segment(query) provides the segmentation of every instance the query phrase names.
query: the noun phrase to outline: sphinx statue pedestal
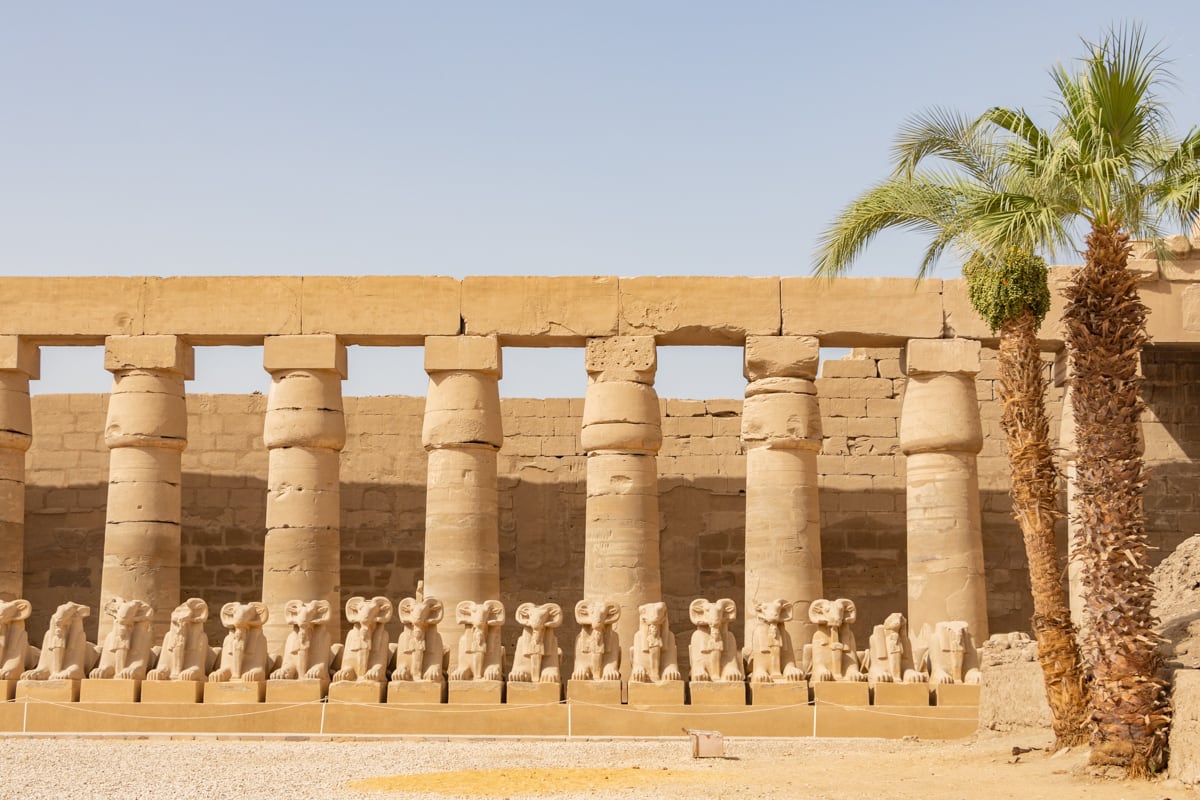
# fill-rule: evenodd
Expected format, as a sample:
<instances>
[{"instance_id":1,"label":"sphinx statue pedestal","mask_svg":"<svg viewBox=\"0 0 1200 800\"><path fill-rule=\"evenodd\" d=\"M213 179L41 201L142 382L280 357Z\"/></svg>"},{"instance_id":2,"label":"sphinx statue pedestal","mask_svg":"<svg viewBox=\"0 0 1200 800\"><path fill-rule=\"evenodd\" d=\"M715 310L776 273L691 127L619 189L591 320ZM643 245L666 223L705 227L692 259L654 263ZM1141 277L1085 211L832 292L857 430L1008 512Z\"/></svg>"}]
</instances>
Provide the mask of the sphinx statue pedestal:
<instances>
[{"instance_id":1,"label":"sphinx statue pedestal","mask_svg":"<svg viewBox=\"0 0 1200 800\"><path fill-rule=\"evenodd\" d=\"M391 681L388 685L386 699L389 704L439 704L447 702L445 681Z\"/></svg>"},{"instance_id":2,"label":"sphinx statue pedestal","mask_svg":"<svg viewBox=\"0 0 1200 800\"><path fill-rule=\"evenodd\" d=\"M694 706L745 706L747 702L747 693L746 684L741 681L690 681L688 687L690 704Z\"/></svg>"},{"instance_id":3,"label":"sphinx statue pedestal","mask_svg":"<svg viewBox=\"0 0 1200 800\"><path fill-rule=\"evenodd\" d=\"M870 691L867 682L855 682L823 681L812 683L814 704L820 705L821 703L846 706L870 706Z\"/></svg>"},{"instance_id":4,"label":"sphinx statue pedestal","mask_svg":"<svg viewBox=\"0 0 1200 800\"><path fill-rule=\"evenodd\" d=\"M937 706L979 706L980 688L979 684L943 684L934 684L933 691Z\"/></svg>"},{"instance_id":5,"label":"sphinx statue pedestal","mask_svg":"<svg viewBox=\"0 0 1200 800\"><path fill-rule=\"evenodd\" d=\"M15 697L17 702L32 700L58 703L75 702L79 701L81 680L61 679L37 680L28 680L22 679L17 682Z\"/></svg>"},{"instance_id":6,"label":"sphinx statue pedestal","mask_svg":"<svg viewBox=\"0 0 1200 800\"><path fill-rule=\"evenodd\" d=\"M809 701L809 687L807 681L794 681L792 682L758 683L751 682L749 686L750 704L756 706L780 706L807 705Z\"/></svg>"},{"instance_id":7,"label":"sphinx statue pedestal","mask_svg":"<svg viewBox=\"0 0 1200 800\"><path fill-rule=\"evenodd\" d=\"M13 700L15 697L18 680L0 680L0 697L2 697L5 702Z\"/></svg>"},{"instance_id":8,"label":"sphinx statue pedestal","mask_svg":"<svg viewBox=\"0 0 1200 800\"><path fill-rule=\"evenodd\" d=\"M329 702L337 702L366 704L383 703L388 685L383 681L366 680L364 681L336 681L329 686L328 695Z\"/></svg>"},{"instance_id":9,"label":"sphinx statue pedestal","mask_svg":"<svg viewBox=\"0 0 1200 800\"><path fill-rule=\"evenodd\" d=\"M931 705L931 698L930 687L928 683L885 683L881 682L873 685L874 699L874 705L881 706L927 707Z\"/></svg>"},{"instance_id":10,"label":"sphinx statue pedestal","mask_svg":"<svg viewBox=\"0 0 1200 800\"><path fill-rule=\"evenodd\" d=\"M86 679L81 682L79 698L81 702L111 702L130 703L139 701L142 681L135 679Z\"/></svg>"},{"instance_id":11,"label":"sphinx statue pedestal","mask_svg":"<svg viewBox=\"0 0 1200 800\"><path fill-rule=\"evenodd\" d=\"M157 680L142 682L140 702L145 703L199 703L203 701L205 694L205 687L209 684L199 681L182 680L168 681Z\"/></svg>"},{"instance_id":12,"label":"sphinx statue pedestal","mask_svg":"<svg viewBox=\"0 0 1200 800\"><path fill-rule=\"evenodd\" d=\"M203 703L208 704L237 704L260 703L265 701L266 685L267 681L253 681L205 682L203 692Z\"/></svg>"},{"instance_id":13,"label":"sphinx statue pedestal","mask_svg":"<svg viewBox=\"0 0 1200 800\"><path fill-rule=\"evenodd\" d=\"M528 682L508 681L505 702L510 705L542 705L559 703L562 699L562 684L557 682L552 683L542 682Z\"/></svg>"},{"instance_id":14,"label":"sphinx statue pedestal","mask_svg":"<svg viewBox=\"0 0 1200 800\"><path fill-rule=\"evenodd\" d=\"M587 704L604 705L620 705L622 701L621 680L567 680L566 695L568 700Z\"/></svg>"},{"instance_id":15,"label":"sphinx statue pedestal","mask_svg":"<svg viewBox=\"0 0 1200 800\"><path fill-rule=\"evenodd\" d=\"M653 683L629 682L627 688L629 705L685 705L685 683L681 680Z\"/></svg>"},{"instance_id":16,"label":"sphinx statue pedestal","mask_svg":"<svg viewBox=\"0 0 1200 800\"><path fill-rule=\"evenodd\" d=\"M504 682L500 680L449 680L448 685L448 703L453 704L502 704L504 689Z\"/></svg>"},{"instance_id":17,"label":"sphinx statue pedestal","mask_svg":"<svg viewBox=\"0 0 1200 800\"><path fill-rule=\"evenodd\" d=\"M328 682L320 679L288 679L284 680L268 680L266 684L266 693L265 698L267 703L295 703L318 702L322 699L328 687Z\"/></svg>"}]
</instances>

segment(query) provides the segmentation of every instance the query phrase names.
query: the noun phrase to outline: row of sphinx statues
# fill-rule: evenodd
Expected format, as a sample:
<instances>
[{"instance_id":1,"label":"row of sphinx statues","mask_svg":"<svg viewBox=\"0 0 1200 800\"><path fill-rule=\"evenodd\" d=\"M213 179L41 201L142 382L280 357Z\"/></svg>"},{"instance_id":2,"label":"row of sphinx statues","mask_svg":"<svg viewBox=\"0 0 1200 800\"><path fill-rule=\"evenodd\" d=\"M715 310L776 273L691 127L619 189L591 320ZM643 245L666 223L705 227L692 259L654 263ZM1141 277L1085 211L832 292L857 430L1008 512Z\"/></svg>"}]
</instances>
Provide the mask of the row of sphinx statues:
<instances>
[{"instance_id":1,"label":"row of sphinx statues","mask_svg":"<svg viewBox=\"0 0 1200 800\"><path fill-rule=\"evenodd\" d=\"M350 627L344 643L334 643L329 602L292 600L283 611L291 627L282 654L270 655L262 628L269 618L268 606L257 602L224 604L219 615L228 632L220 647L211 647L204 627L210 611L204 599L190 598L173 610L169 629L157 647L151 640L152 608L142 601L114 598L104 608L114 624L100 646L86 641L83 624L91 608L69 601L54 612L40 649L30 644L24 625L32 610L28 600L0 601L0 680L28 680L104 678L217 682L304 679L328 681L439 681L502 680L506 653L500 639L507 612L500 600L464 601L455 607L456 622L463 627L453 671L438 628L445 611L439 599L424 596L420 583L416 593L394 606L386 597L352 597L344 607ZM740 651L730 628L738 613L733 599L695 599L688 608L694 629L688 646L690 680L764 683L814 681L978 683L978 652L966 622L942 622L911 637L904 616L896 612L874 627L867 647L859 651L851 626L856 620L855 604L847 599L812 601L807 612L814 629L811 641L796 649L784 624L792 620L794 603L783 600L756 603L748 640ZM584 599L574 606L578 627L571 680L620 680L623 648L615 626L622 612L619 604L602 599ZM521 627L507 681L560 683L562 655L554 632L564 620L558 603L522 603L514 616ZM665 602L639 606L639 627L629 647L629 681L658 683L683 679ZM396 615L403 628L393 643L385 627Z\"/></svg>"}]
</instances>

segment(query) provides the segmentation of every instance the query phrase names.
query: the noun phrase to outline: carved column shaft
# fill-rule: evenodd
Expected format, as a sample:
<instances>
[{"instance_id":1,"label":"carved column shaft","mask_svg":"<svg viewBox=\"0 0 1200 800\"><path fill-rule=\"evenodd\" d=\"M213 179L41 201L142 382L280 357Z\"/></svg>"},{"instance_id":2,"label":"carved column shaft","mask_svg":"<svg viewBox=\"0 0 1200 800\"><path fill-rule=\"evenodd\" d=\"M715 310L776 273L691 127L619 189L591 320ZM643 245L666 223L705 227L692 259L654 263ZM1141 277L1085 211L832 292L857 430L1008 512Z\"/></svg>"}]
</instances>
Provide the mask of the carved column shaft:
<instances>
[{"instance_id":1,"label":"carved column shaft","mask_svg":"<svg viewBox=\"0 0 1200 800\"><path fill-rule=\"evenodd\" d=\"M902 407L900 445L907 458L907 515L908 613L911 629L918 632L922 625L952 620L966 620L977 642L988 637L988 627L979 492L976 458L982 447L982 430L974 378L980 367L978 341L956 340L910 340L905 354L908 379Z\"/></svg>"},{"instance_id":2,"label":"carved column shaft","mask_svg":"<svg viewBox=\"0 0 1200 800\"><path fill-rule=\"evenodd\" d=\"M346 438L341 384L347 375L346 350L334 335L269 336L264 343L264 367L272 376L264 427L264 442L269 450L266 526L262 596L269 609L269 622L263 627L271 653L280 652L290 628L284 618L284 607L289 600L327 600L331 607L330 631L340 631L340 453Z\"/></svg>"},{"instance_id":3,"label":"carved column shaft","mask_svg":"<svg viewBox=\"0 0 1200 800\"><path fill-rule=\"evenodd\" d=\"M808 622L808 605L823 596L817 463L822 437L819 406L814 382L819 358L819 342L813 337L749 336L745 348L745 376L749 380L742 415L742 440L746 453L746 495L744 641L749 642L755 624L754 603L783 599L795 604L792 621L785 625L796 647L810 641L815 626Z\"/></svg>"},{"instance_id":4,"label":"carved column shaft","mask_svg":"<svg viewBox=\"0 0 1200 800\"><path fill-rule=\"evenodd\" d=\"M194 376L193 348L174 335L144 336L111 336L106 340L105 368L115 375L105 429L105 441L110 450L110 459L100 609L113 597L141 600L154 607L153 630L156 639L168 630L170 614L180 600L181 487L181 458L187 443L187 418L184 382ZM99 637L102 642L113 622L107 615L99 615Z\"/></svg>"},{"instance_id":5,"label":"carved column shaft","mask_svg":"<svg viewBox=\"0 0 1200 800\"><path fill-rule=\"evenodd\" d=\"M581 442L587 458L586 534L583 597L599 597L619 603L623 611L616 626L622 648L628 649L638 628L638 605L661 600L660 535L656 455L662 442L660 406L653 384L657 364L654 337L615 337L588 340L585 363L589 380L582 419ZM627 678L631 666L622 659L622 676Z\"/></svg>"},{"instance_id":6,"label":"carved column shaft","mask_svg":"<svg viewBox=\"0 0 1200 800\"><path fill-rule=\"evenodd\" d=\"M15 599L23 596L25 480L25 455L32 443L32 426L29 381L39 377L40 349L13 335L0 336L0 599Z\"/></svg>"},{"instance_id":7,"label":"carved column shaft","mask_svg":"<svg viewBox=\"0 0 1200 800\"><path fill-rule=\"evenodd\" d=\"M502 374L502 354L497 336L431 336L425 341L425 368L430 377L422 431L422 442L428 453L424 581L425 596L442 600L447 613L438 627L449 650L453 669L457 661L456 643L462 628L455 622L455 607L463 601L500 600L497 454L503 442L498 382Z\"/></svg>"}]
</instances>

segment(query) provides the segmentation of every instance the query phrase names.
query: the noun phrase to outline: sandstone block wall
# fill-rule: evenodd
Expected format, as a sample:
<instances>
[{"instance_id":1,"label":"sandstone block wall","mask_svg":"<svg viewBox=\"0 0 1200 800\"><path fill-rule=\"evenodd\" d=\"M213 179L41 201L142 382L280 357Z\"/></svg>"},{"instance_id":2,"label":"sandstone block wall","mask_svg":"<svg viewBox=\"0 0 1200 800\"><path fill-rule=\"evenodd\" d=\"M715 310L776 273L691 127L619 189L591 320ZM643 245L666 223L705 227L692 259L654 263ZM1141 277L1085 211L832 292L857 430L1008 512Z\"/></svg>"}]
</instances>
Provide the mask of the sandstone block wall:
<instances>
[{"instance_id":1,"label":"sandstone block wall","mask_svg":"<svg viewBox=\"0 0 1200 800\"><path fill-rule=\"evenodd\" d=\"M825 438L819 460L824 583L828 597L847 596L858 602L860 638L888 613L905 607L905 458L899 451L898 420L905 383L895 348L863 348L840 361L826 361L817 383ZM683 400L661 399L663 445L658 457L663 583L676 634L687 640L687 602L696 597L743 597L745 458L740 448L741 399ZM503 399L504 442L499 454L499 535L503 599L510 609L527 600L560 602L567 609L581 597L584 549L585 459L579 438L583 399ZM226 601L256 599L261 595L268 455L261 437L267 397L260 395L188 396L188 447L183 454L182 592L218 606ZM27 461L25 594L34 604L33 632L43 630L54 607L67 599L98 605L109 452L103 440L107 395L55 395L33 397L34 437ZM344 402L347 439L341 462L341 596L383 594L395 600L410 594L423 569L426 457L421 441L424 397L347 397ZM1192 466L1200 441L1200 404L1200 353L1153 347L1145 354L1147 458L1155 469L1147 497L1150 532L1160 558L1200 527L1200 468ZM994 352L985 350L976 385L986 442L979 458L990 628L994 631L1027 630L1031 607L1023 546L1009 506ZM1062 389L1052 387L1049 400L1056 436ZM571 614L559 641L573 641ZM216 641L220 626L213 615L209 631Z\"/></svg>"}]
</instances>

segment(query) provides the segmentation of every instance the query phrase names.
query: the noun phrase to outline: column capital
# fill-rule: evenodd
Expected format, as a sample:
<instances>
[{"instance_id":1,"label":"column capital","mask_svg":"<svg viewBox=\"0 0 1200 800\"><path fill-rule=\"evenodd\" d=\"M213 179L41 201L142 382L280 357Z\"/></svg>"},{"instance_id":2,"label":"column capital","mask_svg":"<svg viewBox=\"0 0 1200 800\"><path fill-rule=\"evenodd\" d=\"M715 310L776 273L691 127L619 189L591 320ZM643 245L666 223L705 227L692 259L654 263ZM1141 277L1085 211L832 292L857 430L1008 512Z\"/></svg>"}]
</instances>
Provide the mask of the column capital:
<instances>
[{"instance_id":1,"label":"column capital","mask_svg":"<svg viewBox=\"0 0 1200 800\"><path fill-rule=\"evenodd\" d=\"M753 335L747 336L744 351L744 377L750 381L779 377L815 380L819 362L819 339L811 336L765 336Z\"/></svg>"},{"instance_id":2,"label":"column capital","mask_svg":"<svg viewBox=\"0 0 1200 800\"><path fill-rule=\"evenodd\" d=\"M348 375L346 347L335 334L314 334L310 335L291 335L269 336L264 339L263 356L264 369L272 373L293 370L321 370L335 372L344 380Z\"/></svg>"},{"instance_id":3,"label":"column capital","mask_svg":"<svg viewBox=\"0 0 1200 800\"><path fill-rule=\"evenodd\" d=\"M40 348L32 343L25 337L14 335L0 335L0 370L20 372L25 374L29 378L35 380L40 377Z\"/></svg>"},{"instance_id":4,"label":"column capital","mask_svg":"<svg viewBox=\"0 0 1200 800\"><path fill-rule=\"evenodd\" d=\"M427 373L461 371L474 372L496 377L498 379L502 377L502 350L497 335L457 335L455 336L430 336L425 338L424 368Z\"/></svg>"},{"instance_id":5,"label":"column capital","mask_svg":"<svg viewBox=\"0 0 1200 800\"><path fill-rule=\"evenodd\" d=\"M194 378L194 349L180 337L173 335L148 335L128 336L106 336L104 369L114 373L136 370L157 370L179 373L188 381Z\"/></svg>"},{"instance_id":6,"label":"column capital","mask_svg":"<svg viewBox=\"0 0 1200 800\"><path fill-rule=\"evenodd\" d=\"M653 385L657 367L656 343L653 336L614 336L588 339L585 356L585 367L591 381L625 381Z\"/></svg>"}]
</instances>

